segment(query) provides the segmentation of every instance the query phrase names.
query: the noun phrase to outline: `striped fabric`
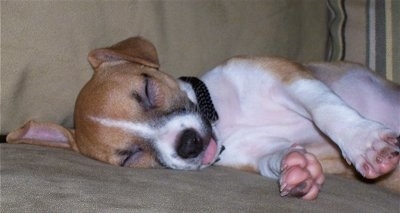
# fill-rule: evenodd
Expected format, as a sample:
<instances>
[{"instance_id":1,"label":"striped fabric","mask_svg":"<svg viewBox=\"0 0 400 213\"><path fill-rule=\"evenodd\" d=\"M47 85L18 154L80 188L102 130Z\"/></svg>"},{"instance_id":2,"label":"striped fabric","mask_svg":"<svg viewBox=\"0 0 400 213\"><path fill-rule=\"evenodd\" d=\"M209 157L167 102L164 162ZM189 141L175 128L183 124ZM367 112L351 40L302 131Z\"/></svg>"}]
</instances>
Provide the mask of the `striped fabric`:
<instances>
[{"instance_id":1,"label":"striped fabric","mask_svg":"<svg viewBox=\"0 0 400 213\"><path fill-rule=\"evenodd\" d=\"M373 70L390 80L400 83L400 0L327 0L327 5L330 11L329 36L329 49L327 57L327 61L345 60L357 62L365 64Z\"/></svg>"},{"instance_id":2,"label":"striped fabric","mask_svg":"<svg viewBox=\"0 0 400 213\"><path fill-rule=\"evenodd\" d=\"M346 13L345 13L343 0L327 0L327 5L330 13L329 24L328 53L327 58L326 56L327 61L332 61L343 60L345 51L344 36L344 29L346 18Z\"/></svg>"},{"instance_id":3,"label":"striped fabric","mask_svg":"<svg viewBox=\"0 0 400 213\"><path fill-rule=\"evenodd\" d=\"M399 50L400 46L400 13L399 15L400 7L400 0L368 0L366 5L367 27L366 39L367 45L366 62L369 67L389 79L400 83L400 54Z\"/></svg>"}]
</instances>

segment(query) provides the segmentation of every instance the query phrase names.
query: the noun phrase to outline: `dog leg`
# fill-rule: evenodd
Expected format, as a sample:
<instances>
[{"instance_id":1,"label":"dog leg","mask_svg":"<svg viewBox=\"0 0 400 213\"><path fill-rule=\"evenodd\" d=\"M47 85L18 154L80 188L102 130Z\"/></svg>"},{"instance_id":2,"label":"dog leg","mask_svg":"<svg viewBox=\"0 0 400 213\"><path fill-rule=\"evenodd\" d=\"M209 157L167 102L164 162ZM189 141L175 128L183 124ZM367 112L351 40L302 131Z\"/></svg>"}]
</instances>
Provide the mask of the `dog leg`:
<instances>
[{"instance_id":1,"label":"dog leg","mask_svg":"<svg viewBox=\"0 0 400 213\"><path fill-rule=\"evenodd\" d=\"M321 131L327 135L338 145L341 150L343 155L348 162L354 164L357 170L366 178L375 178L391 171L398 166L399 158L399 142L397 138L399 134L379 123L365 119L357 112L347 105L326 86L317 80L309 79L300 79L288 85L288 91L301 105L296 106L292 105L292 109L313 121Z\"/></svg>"},{"instance_id":2,"label":"dog leg","mask_svg":"<svg viewBox=\"0 0 400 213\"><path fill-rule=\"evenodd\" d=\"M311 200L316 198L325 179L323 174L322 167L320 163L313 154L307 152L303 147L297 145L293 145L289 148L273 154L264 156L260 161L259 166L260 172L262 175L271 177L275 176L279 178L279 183L281 196L292 196L307 200Z\"/></svg>"},{"instance_id":3,"label":"dog leg","mask_svg":"<svg viewBox=\"0 0 400 213\"><path fill-rule=\"evenodd\" d=\"M236 131L222 142L226 149L221 153L220 158L216 165L231 167L248 171L257 172L266 177L279 180L282 196L290 196L297 197L308 200L315 199L319 192L320 187L324 180L322 168L315 156L308 152L301 146L295 145L288 139L277 137L270 137L268 133L268 128L264 129L259 129L249 128ZM243 135L246 135L246 141L243 141Z\"/></svg>"}]
</instances>

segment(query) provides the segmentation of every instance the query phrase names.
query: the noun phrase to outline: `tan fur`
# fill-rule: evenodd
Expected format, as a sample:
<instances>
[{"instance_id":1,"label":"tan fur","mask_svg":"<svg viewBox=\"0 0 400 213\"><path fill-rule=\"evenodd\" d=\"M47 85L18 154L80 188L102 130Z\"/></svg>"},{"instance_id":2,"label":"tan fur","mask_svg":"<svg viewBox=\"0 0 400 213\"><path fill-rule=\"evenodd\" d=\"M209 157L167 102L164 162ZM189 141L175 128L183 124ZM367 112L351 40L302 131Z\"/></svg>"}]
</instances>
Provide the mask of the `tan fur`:
<instances>
[{"instance_id":1,"label":"tan fur","mask_svg":"<svg viewBox=\"0 0 400 213\"><path fill-rule=\"evenodd\" d=\"M279 80L285 84L289 84L295 80L300 78L311 79L313 78L311 71L301 64L297 63L281 57L254 57L242 56L238 56L230 59L239 60L241 59L252 62L254 64L259 64L264 70L268 70L268 72L274 74Z\"/></svg>"},{"instance_id":2,"label":"tan fur","mask_svg":"<svg viewBox=\"0 0 400 213\"><path fill-rule=\"evenodd\" d=\"M160 111L171 109L179 99L186 96L179 88L175 79L158 71L158 59L149 57L156 56L150 47L146 47L140 51L144 56L139 56L136 52L132 55L126 56L122 54L130 54L129 50L124 50L122 45L115 45L119 48L117 54L129 62L123 61L116 63L113 61L109 61L102 55L106 51L115 51L114 46L109 49L104 49L96 50L89 54L89 60L95 68L95 72L92 78L84 87L77 98L74 117L75 118L76 140L81 153L115 165L120 164L121 158L114 153L110 153L114 150L127 148L128 144L133 142L140 141L141 137L136 137L128 133L113 127L105 127L89 118L91 116L95 117L100 115L105 118L117 120L128 120L134 122L147 122L151 117L148 113L144 113L142 107L134 100L133 93L143 88L143 74L151 76L152 80L160 92L155 101ZM154 167L157 163L153 153L149 148L145 157L141 158L141 162L137 162L137 167ZM143 63L135 57L147 58L149 62ZM151 49L152 53L145 53L147 49ZM99 58L105 60L100 63ZM91 134L96 131L99 134Z\"/></svg>"},{"instance_id":3,"label":"tan fur","mask_svg":"<svg viewBox=\"0 0 400 213\"><path fill-rule=\"evenodd\" d=\"M245 172L254 173L258 174L259 172L260 171L256 168L250 165L246 166L244 166L237 168L234 169L238 169Z\"/></svg>"}]
</instances>

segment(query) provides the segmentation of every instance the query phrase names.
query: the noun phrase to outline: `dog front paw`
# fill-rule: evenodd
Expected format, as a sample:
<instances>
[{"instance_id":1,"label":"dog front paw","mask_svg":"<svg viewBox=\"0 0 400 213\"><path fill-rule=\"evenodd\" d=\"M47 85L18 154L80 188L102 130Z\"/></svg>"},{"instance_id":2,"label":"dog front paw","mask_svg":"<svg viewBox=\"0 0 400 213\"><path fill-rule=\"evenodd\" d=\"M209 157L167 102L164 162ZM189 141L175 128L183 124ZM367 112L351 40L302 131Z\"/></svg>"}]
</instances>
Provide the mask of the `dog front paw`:
<instances>
[{"instance_id":1,"label":"dog front paw","mask_svg":"<svg viewBox=\"0 0 400 213\"><path fill-rule=\"evenodd\" d=\"M370 134L369 142L367 140L367 147L364 153L355 159L355 166L358 171L366 178L373 179L390 172L398 166L400 157L399 150L400 152L400 139L396 133L388 129L380 129Z\"/></svg>"},{"instance_id":2,"label":"dog front paw","mask_svg":"<svg viewBox=\"0 0 400 213\"><path fill-rule=\"evenodd\" d=\"M300 198L306 200L311 200L317 198L318 194L320 190L321 186L325 179L322 170L322 166L313 154L306 152L302 147L296 146L290 150L282 160L281 171L280 180L279 178L281 196L291 196Z\"/></svg>"}]
</instances>

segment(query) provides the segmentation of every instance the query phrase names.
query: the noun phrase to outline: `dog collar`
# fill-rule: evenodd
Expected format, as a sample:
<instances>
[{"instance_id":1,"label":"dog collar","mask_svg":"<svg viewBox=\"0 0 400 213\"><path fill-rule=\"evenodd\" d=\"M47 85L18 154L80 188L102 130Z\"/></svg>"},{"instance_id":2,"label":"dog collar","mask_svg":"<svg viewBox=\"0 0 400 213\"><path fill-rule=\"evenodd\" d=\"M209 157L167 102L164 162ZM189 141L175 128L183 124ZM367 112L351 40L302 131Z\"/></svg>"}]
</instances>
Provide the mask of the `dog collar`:
<instances>
[{"instance_id":1,"label":"dog collar","mask_svg":"<svg viewBox=\"0 0 400 213\"><path fill-rule=\"evenodd\" d=\"M194 77L180 77L179 79L190 84L192 87L196 96L196 98L198 103L198 107L202 115L206 118L212 123L216 122L219 119L218 114L215 109L213 103L206 85L198 78Z\"/></svg>"}]
</instances>

